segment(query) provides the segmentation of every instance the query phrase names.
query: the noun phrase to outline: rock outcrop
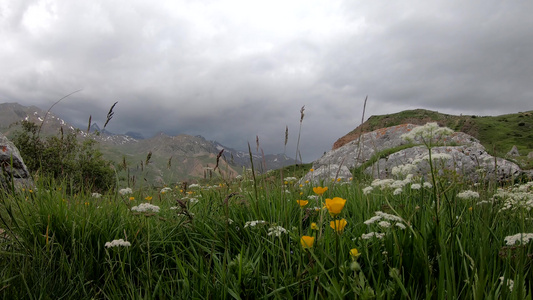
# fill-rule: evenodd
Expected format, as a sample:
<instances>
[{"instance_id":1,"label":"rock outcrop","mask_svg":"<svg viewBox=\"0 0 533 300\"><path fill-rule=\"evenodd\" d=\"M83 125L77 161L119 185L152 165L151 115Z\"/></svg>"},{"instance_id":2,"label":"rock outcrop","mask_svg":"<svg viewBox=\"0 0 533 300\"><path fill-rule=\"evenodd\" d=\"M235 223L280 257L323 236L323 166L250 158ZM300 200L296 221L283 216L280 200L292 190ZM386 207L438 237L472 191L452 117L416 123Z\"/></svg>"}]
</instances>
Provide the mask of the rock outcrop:
<instances>
[{"instance_id":1,"label":"rock outcrop","mask_svg":"<svg viewBox=\"0 0 533 300\"><path fill-rule=\"evenodd\" d=\"M405 124L372 131L362 135L358 138L339 148L328 152L322 157L313 163L313 171L305 175L302 181L308 180L313 182L326 181L337 178L348 178L352 176L351 170L362 167L365 163L363 172L376 178L387 178L410 174L424 176L429 173L429 152L421 139L409 141L401 137L418 126L411 124ZM437 138L436 142L438 146L432 148L432 160L435 168L441 175L451 171L462 175L473 181L488 179L506 180L522 174L520 167L516 164L501 158L496 158L487 153L485 149L476 138L461 132L454 132Z\"/></svg>"},{"instance_id":2,"label":"rock outcrop","mask_svg":"<svg viewBox=\"0 0 533 300\"><path fill-rule=\"evenodd\" d=\"M3 135L0 132L0 188L5 189L9 189L13 184L16 188L29 187L33 187L33 181L27 168L16 146Z\"/></svg>"},{"instance_id":3,"label":"rock outcrop","mask_svg":"<svg viewBox=\"0 0 533 300\"><path fill-rule=\"evenodd\" d=\"M507 156L510 157L515 157L520 156L520 154L516 146L517 145L513 145L512 149L507 153Z\"/></svg>"}]
</instances>

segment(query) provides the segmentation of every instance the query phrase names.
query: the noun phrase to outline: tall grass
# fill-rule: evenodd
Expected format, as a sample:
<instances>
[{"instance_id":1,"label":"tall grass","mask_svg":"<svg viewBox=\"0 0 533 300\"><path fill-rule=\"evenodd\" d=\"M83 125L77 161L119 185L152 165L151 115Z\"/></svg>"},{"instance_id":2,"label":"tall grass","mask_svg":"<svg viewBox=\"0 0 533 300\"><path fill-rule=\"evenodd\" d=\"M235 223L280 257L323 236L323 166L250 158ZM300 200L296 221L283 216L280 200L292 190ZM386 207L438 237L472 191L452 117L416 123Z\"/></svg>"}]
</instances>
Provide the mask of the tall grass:
<instances>
[{"instance_id":1,"label":"tall grass","mask_svg":"<svg viewBox=\"0 0 533 300\"><path fill-rule=\"evenodd\" d=\"M533 247L531 241L506 246L505 237L519 233L529 233L533 227L532 214L528 209L507 209L507 200L492 197L496 190L483 185L471 186L462 181L450 182L448 178L436 178L437 192L431 188L414 186L415 179L398 193L386 186L362 193L368 183L352 181L330 183L325 194L318 197L313 191L314 183L272 181L266 176L213 185L191 186L185 192L176 186L162 191L143 188L124 195L111 193L97 198L89 193L67 194L68 183L40 179L35 190L22 190L16 193L3 193L0 208L2 234L0 238L0 294L7 299L61 298L76 299L140 298L221 299L339 299L343 298L470 299L531 299L533 282L532 259ZM333 219L323 205L325 198L346 198L346 205L337 219L344 218L348 224L342 233L336 233L329 225ZM158 212L135 212L130 208L148 202L161 208ZM456 196L465 189L472 189L480 194L480 199L463 199ZM303 235L316 237L311 249L303 249L300 240ZM120 239L127 241L132 245L106 248L105 243ZM527 184L521 193L533 194L532 186ZM301 208L295 200L308 199L309 203ZM379 214L392 218L369 222ZM360 256L352 257L349 251L357 248ZM383 238L368 237L371 232ZM434 208L439 198L441 202L439 209ZM315 222L319 230L310 229ZM507 285L513 281L512 291Z\"/></svg>"}]
</instances>

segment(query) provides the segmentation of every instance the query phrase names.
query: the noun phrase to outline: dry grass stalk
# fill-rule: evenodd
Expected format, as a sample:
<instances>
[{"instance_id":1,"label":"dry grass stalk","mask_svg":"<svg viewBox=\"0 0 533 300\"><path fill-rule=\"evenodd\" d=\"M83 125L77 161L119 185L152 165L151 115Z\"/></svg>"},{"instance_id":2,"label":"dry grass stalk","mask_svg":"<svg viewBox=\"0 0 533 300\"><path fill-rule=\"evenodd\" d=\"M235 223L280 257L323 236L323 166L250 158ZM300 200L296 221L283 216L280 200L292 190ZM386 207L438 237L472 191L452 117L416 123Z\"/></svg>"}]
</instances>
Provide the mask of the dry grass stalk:
<instances>
[{"instance_id":1,"label":"dry grass stalk","mask_svg":"<svg viewBox=\"0 0 533 300\"><path fill-rule=\"evenodd\" d=\"M104 130L105 128L109 122L112 118L114 114L113 110L116 105L118 102L118 101L114 103L111 107L107 115L107 118L105 123L103 127Z\"/></svg>"}]
</instances>

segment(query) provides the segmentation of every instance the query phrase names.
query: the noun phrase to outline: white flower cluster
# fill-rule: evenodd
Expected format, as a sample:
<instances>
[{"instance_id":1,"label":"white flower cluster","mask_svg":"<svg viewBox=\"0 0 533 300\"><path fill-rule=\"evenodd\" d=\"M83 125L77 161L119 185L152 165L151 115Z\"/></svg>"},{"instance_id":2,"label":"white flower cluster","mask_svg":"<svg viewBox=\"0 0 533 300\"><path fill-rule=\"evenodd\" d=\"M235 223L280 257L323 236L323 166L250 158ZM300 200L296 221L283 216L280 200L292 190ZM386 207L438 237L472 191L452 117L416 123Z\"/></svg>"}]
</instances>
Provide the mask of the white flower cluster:
<instances>
[{"instance_id":1,"label":"white flower cluster","mask_svg":"<svg viewBox=\"0 0 533 300\"><path fill-rule=\"evenodd\" d=\"M254 227L259 224L266 224L266 221L262 220L256 220L252 221L249 221L245 223L244 228L249 227Z\"/></svg>"},{"instance_id":2,"label":"white flower cluster","mask_svg":"<svg viewBox=\"0 0 533 300\"><path fill-rule=\"evenodd\" d=\"M375 179L371 184L372 187L378 187L382 189L388 188L395 180L393 179Z\"/></svg>"},{"instance_id":3,"label":"white flower cluster","mask_svg":"<svg viewBox=\"0 0 533 300\"><path fill-rule=\"evenodd\" d=\"M105 245L106 248L117 247L121 246L123 247L127 247L131 246L131 243L127 241L122 240L124 239L120 239L118 240L114 240L110 242L106 242Z\"/></svg>"},{"instance_id":4,"label":"white flower cluster","mask_svg":"<svg viewBox=\"0 0 533 300\"><path fill-rule=\"evenodd\" d=\"M159 191L161 192L159 193L163 194L167 192L173 190L169 187L165 187Z\"/></svg>"},{"instance_id":5,"label":"white flower cluster","mask_svg":"<svg viewBox=\"0 0 533 300\"><path fill-rule=\"evenodd\" d=\"M120 189L119 192L121 195L131 194L133 193L131 188L123 188L125 189Z\"/></svg>"},{"instance_id":6,"label":"white flower cluster","mask_svg":"<svg viewBox=\"0 0 533 300\"><path fill-rule=\"evenodd\" d=\"M192 204L194 204L198 202L199 200L196 198L189 198L189 202Z\"/></svg>"},{"instance_id":7,"label":"white flower cluster","mask_svg":"<svg viewBox=\"0 0 533 300\"><path fill-rule=\"evenodd\" d=\"M371 193L373 189L373 187L371 186L369 186L364 188L363 187L362 191L364 195L367 195Z\"/></svg>"},{"instance_id":8,"label":"white flower cluster","mask_svg":"<svg viewBox=\"0 0 533 300\"><path fill-rule=\"evenodd\" d=\"M201 186L198 184L190 184L188 187L192 189L193 188L198 188Z\"/></svg>"},{"instance_id":9,"label":"white flower cluster","mask_svg":"<svg viewBox=\"0 0 533 300\"><path fill-rule=\"evenodd\" d=\"M150 211L155 212L159 212L160 208L159 206L153 205L149 203L142 203L141 205L135 206L131 208L132 211L141 212L145 212Z\"/></svg>"},{"instance_id":10,"label":"white flower cluster","mask_svg":"<svg viewBox=\"0 0 533 300\"><path fill-rule=\"evenodd\" d=\"M102 195L99 193L95 193L97 192L93 193L92 192L92 197L95 198L101 198Z\"/></svg>"},{"instance_id":11,"label":"white flower cluster","mask_svg":"<svg viewBox=\"0 0 533 300\"><path fill-rule=\"evenodd\" d=\"M375 216L365 221L364 224L369 225L376 223L382 228L389 228L393 225L403 230L407 227L403 224L403 219L397 216L389 214L380 211L376 211L378 212L375 212Z\"/></svg>"},{"instance_id":12,"label":"white flower cluster","mask_svg":"<svg viewBox=\"0 0 533 300\"><path fill-rule=\"evenodd\" d=\"M532 238L533 240L533 233L519 233L514 235L505 237L504 239L507 245L511 246L517 244L515 243L520 242L522 244L527 244Z\"/></svg>"},{"instance_id":13,"label":"white flower cluster","mask_svg":"<svg viewBox=\"0 0 533 300\"><path fill-rule=\"evenodd\" d=\"M274 236L278 237L282 235L280 234L287 234L288 232L289 231L280 226L273 226L268 229L268 236Z\"/></svg>"},{"instance_id":14,"label":"white flower cluster","mask_svg":"<svg viewBox=\"0 0 533 300\"><path fill-rule=\"evenodd\" d=\"M405 164L401 165L393 167L391 171L392 175L399 177L402 177L411 174L415 173L418 169L418 166L413 164Z\"/></svg>"},{"instance_id":15,"label":"white flower cluster","mask_svg":"<svg viewBox=\"0 0 533 300\"><path fill-rule=\"evenodd\" d=\"M461 199L478 199L479 197L479 193L474 191L468 190L461 192L457 194L457 197Z\"/></svg>"},{"instance_id":16,"label":"white flower cluster","mask_svg":"<svg viewBox=\"0 0 533 300\"><path fill-rule=\"evenodd\" d=\"M297 181L298 179L295 177L285 177L285 181L290 182L288 183L293 183Z\"/></svg>"},{"instance_id":17,"label":"white flower cluster","mask_svg":"<svg viewBox=\"0 0 533 300\"><path fill-rule=\"evenodd\" d=\"M371 232L367 234L362 234L361 239L366 240L370 239L374 237L378 239L383 239L383 238L385 235L385 233L381 233Z\"/></svg>"},{"instance_id":18,"label":"white flower cluster","mask_svg":"<svg viewBox=\"0 0 533 300\"><path fill-rule=\"evenodd\" d=\"M318 200L319 198L319 196L315 195L309 195L307 198L310 200Z\"/></svg>"},{"instance_id":19,"label":"white flower cluster","mask_svg":"<svg viewBox=\"0 0 533 300\"><path fill-rule=\"evenodd\" d=\"M499 188L493 196L493 201L502 202L503 206L500 210L517 210L524 209L530 211L533 207L533 190L531 187L533 186L533 182L529 182L522 185L518 185L513 187L509 189L505 189Z\"/></svg>"},{"instance_id":20,"label":"white flower cluster","mask_svg":"<svg viewBox=\"0 0 533 300\"><path fill-rule=\"evenodd\" d=\"M433 123L428 123L422 126L418 126L414 128L408 133L402 135L401 138L408 141L421 141L427 144L434 140L438 140L445 136L452 134L454 131L446 127L441 127L435 122L431 122Z\"/></svg>"},{"instance_id":21,"label":"white flower cluster","mask_svg":"<svg viewBox=\"0 0 533 300\"><path fill-rule=\"evenodd\" d=\"M421 184L415 183L411 185L411 189L413 190L417 190L421 189L422 185L421 187Z\"/></svg>"}]
</instances>

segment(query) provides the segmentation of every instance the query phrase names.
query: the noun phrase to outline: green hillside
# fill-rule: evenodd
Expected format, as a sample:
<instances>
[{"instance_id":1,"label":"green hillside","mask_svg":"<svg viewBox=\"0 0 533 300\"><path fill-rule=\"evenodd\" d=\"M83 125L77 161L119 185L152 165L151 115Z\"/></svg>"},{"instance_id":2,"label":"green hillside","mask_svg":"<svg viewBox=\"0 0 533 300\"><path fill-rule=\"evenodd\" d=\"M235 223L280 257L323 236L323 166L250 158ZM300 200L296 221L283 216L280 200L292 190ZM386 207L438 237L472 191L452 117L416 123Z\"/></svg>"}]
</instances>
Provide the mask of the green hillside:
<instances>
[{"instance_id":1,"label":"green hillside","mask_svg":"<svg viewBox=\"0 0 533 300\"><path fill-rule=\"evenodd\" d=\"M421 125L430 122L437 122L439 125L448 127L456 131L460 131L473 136L479 140L484 145L488 152L496 156L505 157L515 144L521 156L513 159L524 168L529 169L533 167L533 161L527 159L528 153L533 152L533 111L515 113L497 116L454 115L450 115L428 110L416 109L385 115L371 116L368 120L335 143L334 148L337 148L346 143L356 138L360 132L369 132L381 128L393 126L408 123Z\"/></svg>"}]
</instances>

